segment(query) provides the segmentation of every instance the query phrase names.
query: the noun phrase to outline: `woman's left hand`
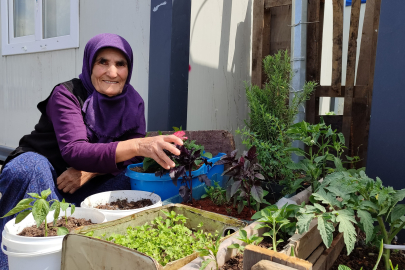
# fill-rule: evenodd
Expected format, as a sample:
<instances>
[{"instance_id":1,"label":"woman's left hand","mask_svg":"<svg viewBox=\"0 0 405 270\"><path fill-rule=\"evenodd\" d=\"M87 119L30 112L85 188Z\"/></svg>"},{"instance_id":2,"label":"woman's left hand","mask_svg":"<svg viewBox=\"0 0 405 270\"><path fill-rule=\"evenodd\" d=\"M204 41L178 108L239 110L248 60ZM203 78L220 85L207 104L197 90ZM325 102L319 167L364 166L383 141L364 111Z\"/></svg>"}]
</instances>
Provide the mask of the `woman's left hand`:
<instances>
[{"instance_id":1,"label":"woman's left hand","mask_svg":"<svg viewBox=\"0 0 405 270\"><path fill-rule=\"evenodd\" d=\"M97 173L93 173L82 171L77 170L71 167L70 167L60 175L57 179L57 183L58 189L63 191L63 192L72 194L82 186L88 181L97 175L99 175Z\"/></svg>"}]
</instances>

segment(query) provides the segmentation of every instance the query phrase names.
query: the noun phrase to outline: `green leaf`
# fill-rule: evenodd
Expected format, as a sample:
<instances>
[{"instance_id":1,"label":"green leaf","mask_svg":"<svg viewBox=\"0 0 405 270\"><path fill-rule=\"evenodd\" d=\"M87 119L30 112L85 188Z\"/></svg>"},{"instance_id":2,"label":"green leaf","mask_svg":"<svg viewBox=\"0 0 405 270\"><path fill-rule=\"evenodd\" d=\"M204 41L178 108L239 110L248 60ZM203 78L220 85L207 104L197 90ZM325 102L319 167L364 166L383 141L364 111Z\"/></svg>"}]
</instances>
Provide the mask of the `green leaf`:
<instances>
[{"instance_id":1,"label":"green leaf","mask_svg":"<svg viewBox=\"0 0 405 270\"><path fill-rule=\"evenodd\" d=\"M211 159L212 159L212 153L208 152L205 152L205 153L200 156L208 157L206 158Z\"/></svg>"},{"instance_id":2,"label":"green leaf","mask_svg":"<svg viewBox=\"0 0 405 270\"><path fill-rule=\"evenodd\" d=\"M321 205L317 203L314 203L314 206L323 213L327 212L325 208L326 207L324 207Z\"/></svg>"},{"instance_id":3,"label":"green leaf","mask_svg":"<svg viewBox=\"0 0 405 270\"><path fill-rule=\"evenodd\" d=\"M242 211L244 207L244 205L243 200L241 200L238 205L238 213L239 215Z\"/></svg>"},{"instance_id":4,"label":"green leaf","mask_svg":"<svg viewBox=\"0 0 405 270\"><path fill-rule=\"evenodd\" d=\"M21 200L13 209L12 209L4 216L2 218L13 215L21 211L31 207L33 206L29 204L33 201L35 200L30 198L29 198Z\"/></svg>"},{"instance_id":5,"label":"green leaf","mask_svg":"<svg viewBox=\"0 0 405 270\"><path fill-rule=\"evenodd\" d=\"M66 211L69 206L69 203L67 203L63 201L60 203L60 207L62 211Z\"/></svg>"},{"instance_id":6,"label":"green leaf","mask_svg":"<svg viewBox=\"0 0 405 270\"><path fill-rule=\"evenodd\" d=\"M240 245L235 243L236 244L233 244L229 246L228 245L228 249L237 249L241 246Z\"/></svg>"},{"instance_id":7,"label":"green leaf","mask_svg":"<svg viewBox=\"0 0 405 270\"><path fill-rule=\"evenodd\" d=\"M300 215L297 219L298 221L296 225L299 233L302 234L310 229L309 228L310 223L315 216L314 214L302 214L304 215Z\"/></svg>"},{"instance_id":8,"label":"green leaf","mask_svg":"<svg viewBox=\"0 0 405 270\"><path fill-rule=\"evenodd\" d=\"M334 163L336 167L336 170L340 172L343 171L344 171L344 170L341 159L335 156L334 159Z\"/></svg>"},{"instance_id":9,"label":"green leaf","mask_svg":"<svg viewBox=\"0 0 405 270\"><path fill-rule=\"evenodd\" d=\"M326 247L329 248L332 242L333 238L333 236L334 226L329 222L321 215L322 216L318 216L318 227L317 227L320 233L322 239Z\"/></svg>"},{"instance_id":10,"label":"green leaf","mask_svg":"<svg viewBox=\"0 0 405 270\"><path fill-rule=\"evenodd\" d=\"M204 260L201 265L200 270L204 270L208 265L210 263L214 260L212 259L206 259L208 260Z\"/></svg>"},{"instance_id":11,"label":"green leaf","mask_svg":"<svg viewBox=\"0 0 405 270\"><path fill-rule=\"evenodd\" d=\"M372 240L373 236L374 227L373 224L374 223L373 219L371 215L368 211L361 210L357 210L357 214L360 219L360 222L363 226L366 236L366 243L367 243Z\"/></svg>"},{"instance_id":12,"label":"green leaf","mask_svg":"<svg viewBox=\"0 0 405 270\"><path fill-rule=\"evenodd\" d=\"M51 205L50 210L50 211L55 210L54 213L54 217L53 226L56 226L56 222L59 216L60 212L60 202L58 201L53 201L55 202Z\"/></svg>"},{"instance_id":13,"label":"green leaf","mask_svg":"<svg viewBox=\"0 0 405 270\"><path fill-rule=\"evenodd\" d=\"M355 228L353 224L357 224L354 216L352 212L344 209L345 210L341 210L337 211L338 215L335 221L339 222L339 232L343 233L344 239L344 240L348 254L349 255L354 248L355 243L357 234L356 233Z\"/></svg>"},{"instance_id":14,"label":"green leaf","mask_svg":"<svg viewBox=\"0 0 405 270\"><path fill-rule=\"evenodd\" d=\"M340 140L341 144L345 145L343 144L345 144L345 139L343 134L342 133L338 133L338 136Z\"/></svg>"},{"instance_id":15,"label":"green leaf","mask_svg":"<svg viewBox=\"0 0 405 270\"><path fill-rule=\"evenodd\" d=\"M403 204L397 204L394 208L391 213L391 223L397 220L403 216L405 215L405 205Z\"/></svg>"},{"instance_id":16,"label":"green leaf","mask_svg":"<svg viewBox=\"0 0 405 270\"><path fill-rule=\"evenodd\" d=\"M339 265L338 268L338 270L350 270L352 269L344 265Z\"/></svg>"},{"instance_id":17,"label":"green leaf","mask_svg":"<svg viewBox=\"0 0 405 270\"><path fill-rule=\"evenodd\" d=\"M71 208L71 214L72 216L75 211L75 205L74 204L70 204Z\"/></svg>"},{"instance_id":18,"label":"green leaf","mask_svg":"<svg viewBox=\"0 0 405 270\"><path fill-rule=\"evenodd\" d=\"M319 201L322 201L322 203L328 204L332 206L339 206L340 208L340 202L336 200L336 199L332 194L328 193L326 193L324 189L320 188L317 192L312 194L315 199Z\"/></svg>"},{"instance_id":19,"label":"green leaf","mask_svg":"<svg viewBox=\"0 0 405 270\"><path fill-rule=\"evenodd\" d=\"M301 156L305 157L306 154L305 151L299 148L291 147L287 148L285 148L284 151L289 152L294 152L297 156Z\"/></svg>"},{"instance_id":20,"label":"green leaf","mask_svg":"<svg viewBox=\"0 0 405 270\"><path fill-rule=\"evenodd\" d=\"M197 251L201 257L210 255L210 254L209 250L205 249L198 249Z\"/></svg>"},{"instance_id":21,"label":"green leaf","mask_svg":"<svg viewBox=\"0 0 405 270\"><path fill-rule=\"evenodd\" d=\"M317 157L313 160L317 163L318 163L326 158L326 156L319 156Z\"/></svg>"},{"instance_id":22,"label":"green leaf","mask_svg":"<svg viewBox=\"0 0 405 270\"><path fill-rule=\"evenodd\" d=\"M372 202L367 200L362 201L360 202L360 206L363 208L364 207L368 207L373 209L377 211L379 210L378 206Z\"/></svg>"},{"instance_id":23,"label":"green leaf","mask_svg":"<svg viewBox=\"0 0 405 270\"><path fill-rule=\"evenodd\" d=\"M32 209L32 213L35 221L36 221L37 227L39 227L45 219L45 223L46 221L46 217L49 212L49 206L48 202L43 199L38 199L34 204Z\"/></svg>"},{"instance_id":24,"label":"green leaf","mask_svg":"<svg viewBox=\"0 0 405 270\"><path fill-rule=\"evenodd\" d=\"M259 211L255 213L251 218L251 219L256 220L262 218L262 216L261 211Z\"/></svg>"},{"instance_id":25,"label":"green leaf","mask_svg":"<svg viewBox=\"0 0 405 270\"><path fill-rule=\"evenodd\" d=\"M69 230L65 227L58 227L57 230L57 235L60 236L65 235L69 233Z\"/></svg>"},{"instance_id":26,"label":"green leaf","mask_svg":"<svg viewBox=\"0 0 405 270\"><path fill-rule=\"evenodd\" d=\"M47 198L51 193L51 191L49 187L48 189L41 192L41 195L42 199L47 199Z\"/></svg>"},{"instance_id":27,"label":"green leaf","mask_svg":"<svg viewBox=\"0 0 405 270\"><path fill-rule=\"evenodd\" d=\"M30 196L38 199L42 199L41 198L37 193L26 193Z\"/></svg>"},{"instance_id":28,"label":"green leaf","mask_svg":"<svg viewBox=\"0 0 405 270\"><path fill-rule=\"evenodd\" d=\"M396 201L400 202L401 201L405 198L405 189L400 189L402 190L397 190L395 194L393 196L393 200Z\"/></svg>"},{"instance_id":29,"label":"green leaf","mask_svg":"<svg viewBox=\"0 0 405 270\"><path fill-rule=\"evenodd\" d=\"M241 229L239 232L240 237L243 239L247 239L247 232L245 230Z\"/></svg>"},{"instance_id":30,"label":"green leaf","mask_svg":"<svg viewBox=\"0 0 405 270\"><path fill-rule=\"evenodd\" d=\"M21 222L24 218L32 212L31 210L27 210L27 211L20 212L16 217L15 224L17 224Z\"/></svg>"}]
</instances>

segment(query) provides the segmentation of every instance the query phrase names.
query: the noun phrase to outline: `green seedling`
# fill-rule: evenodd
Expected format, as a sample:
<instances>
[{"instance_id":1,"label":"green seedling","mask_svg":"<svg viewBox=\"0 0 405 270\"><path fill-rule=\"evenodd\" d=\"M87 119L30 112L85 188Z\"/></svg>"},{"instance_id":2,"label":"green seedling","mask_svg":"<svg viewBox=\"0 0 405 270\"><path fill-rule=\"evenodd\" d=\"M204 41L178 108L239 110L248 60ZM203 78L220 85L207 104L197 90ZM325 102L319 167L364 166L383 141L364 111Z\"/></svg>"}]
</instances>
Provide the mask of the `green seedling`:
<instances>
[{"instance_id":1,"label":"green seedling","mask_svg":"<svg viewBox=\"0 0 405 270\"><path fill-rule=\"evenodd\" d=\"M134 249L147 255L155 259L160 264L164 266L168 263L187 256L210 245L215 242L214 237L211 233L204 232L202 229L203 224L201 222L195 229L191 230L185 226L187 218L182 215L178 215L173 211L170 212L162 211L163 215L155 218L150 224L146 222L143 226L128 227L125 234L112 234L106 237L101 235L102 239L125 247ZM87 235L92 237L92 234Z\"/></svg>"},{"instance_id":2,"label":"green seedling","mask_svg":"<svg viewBox=\"0 0 405 270\"><path fill-rule=\"evenodd\" d=\"M204 270L208 265L210 263L214 261L216 265L216 270L219 270L219 265L217 259L217 254L219 250L220 245L220 241L221 235L218 235L216 241L211 243L208 243L207 246L201 249L198 249L195 251L199 252L199 256L203 257L204 256L209 256L209 258L205 259L202 263L200 269L200 270Z\"/></svg>"},{"instance_id":3,"label":"green seedling","mask_svg":"<svg viewBox=\"0 0 405 270\"><path fill-rule=\"evenodd\" d=\"M276 205L271 205L252 216L252 219L255 219L262 223L258 224L255 229L265 228L264 227L270 228L270 231L263 234L263 236L269 236L272 240L273 246L269 248L277 251L277 245L285 240L281 239L277 239L277 235L281 229L282 232L291 234L294 233L296 226L296 222L289 219L294 218L300 207L296 205L285 205L279 209Z\"/></svg>"},{"instance_id":4,"label":"green seedling","mask_svg":"<svg viewBox=\"0 0 405 270\"><path fill-rule=\"evenodd\" d=\"M22 200L2 218L13 215L20 212L16 217L15 222L17 224L24 220L31 212L37 225L38 229L44 221L45 231L45 237L49 236L48 235L48 227L47 223L46 218L50 211L54 210L54 215L53 226L55 226L60 213L60 208L62 204L58 200L54 199L49 201L46 200L51 193L51 189L43 190L40 195L36 193L29 193L27 194L33 198L27 198ZM68 229L64 227L57 227L57 235L64 235L68 233ZM73 214L74 210L74 205L72 205L72 209L71 213ZM50 202L53 202L51 206L50 207ZM69 203L66 204L69 205Z\"/></svg>"},{"instance_id":5,"label":"green seedling","mask_svg":"<svg viewBox=\"0 0 405 270\"><path fill-rule=\"evenodd\" d=\"M226 195L226 190L220 187L221 186L217 183L219 182L214 182L214 186L204 187L206 194L204 194L200 197L203 198L210 198L213 203L217 205L222 205L226 203L227 202Z\"/></svg>"},{"instance_id":6,"label":"green seedling","mask_svg":"<svg viewBox=\"0 0 405 270\"><path fill-rule=\"evenodd\" d=\"M239 237L235 238L242 241L248 245L258 245L263 239L263 237L260 237L256 235L253 235L249 238L246 231L242 229L242 230L239 231ZM238 253L243 253L245 246L235 243L229 246L228 245L228 249L237 249L238 251Z\"/></svg>"}]
</instances>

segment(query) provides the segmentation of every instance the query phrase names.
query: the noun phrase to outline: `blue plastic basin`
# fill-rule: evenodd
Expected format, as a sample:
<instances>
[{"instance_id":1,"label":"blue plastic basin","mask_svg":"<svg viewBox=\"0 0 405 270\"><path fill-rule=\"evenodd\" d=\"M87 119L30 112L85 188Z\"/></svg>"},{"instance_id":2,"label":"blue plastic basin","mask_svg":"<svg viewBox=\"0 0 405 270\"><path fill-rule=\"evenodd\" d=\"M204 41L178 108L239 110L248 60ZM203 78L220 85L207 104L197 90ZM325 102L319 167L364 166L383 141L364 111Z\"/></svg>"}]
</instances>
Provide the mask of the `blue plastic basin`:
<instances>
[{"instance_id":1,"label":"blue plastic basin","mask_svg":"<svg viewBox=\"0 0 405 270\"><path fill-rule=\"evenodd\" d=\"M126 170L126 176L130 177L131 189L133 190L137 190L153 192L160 196L162 199L162 201L172 197L178 194L179 187L181 186L181 178L178 179L178 184L176 187L173 183L168 173L161 177L157 177L152 173L141 173L130 170L134 167L142 167L143 163L133 164L128 166ZM199 175L205 174L211 179L216 173L216 181L222 180L222 176L219 175L223 173L224 165L214 166L210 168L204 164L197 170L192 172L193 177L192 184L194 188L202 184L198 179ZM225 153L220 153L208 161L214 163L219 160Z\"/></svg>"}]
</instances>

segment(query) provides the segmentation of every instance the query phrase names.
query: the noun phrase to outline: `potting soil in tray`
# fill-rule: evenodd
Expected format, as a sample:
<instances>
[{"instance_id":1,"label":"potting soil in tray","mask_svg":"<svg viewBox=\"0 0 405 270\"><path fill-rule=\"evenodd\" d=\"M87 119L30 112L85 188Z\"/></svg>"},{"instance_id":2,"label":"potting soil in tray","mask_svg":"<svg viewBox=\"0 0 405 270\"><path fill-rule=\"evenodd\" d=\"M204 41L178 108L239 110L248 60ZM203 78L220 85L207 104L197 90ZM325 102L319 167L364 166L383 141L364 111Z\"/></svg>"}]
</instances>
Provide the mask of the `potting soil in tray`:
<instances>
[{"instance_id":1,"label":"potting soil in tray","mask_svg":"<svg viewBox=\"0 0 405 270\"><path fill-rule=\"evenodd\" d=\"M98 205L94 207L98 209L111 210L128 210L141 208L153 205L153 202L149 199L143 199L141 200L128 202L128 200L126 199L117 199L117 201L111 202L104 205Z\"/></svg>"},{"instance_id":2,"label":"potting soil in tray","mask_svg":"<svg viewBox=\"0 0 405 270\"><path fill-rule=\"evenodd\" d=\"M376 247L367 246L365 245L357 244L354 249L348 257L346 248L343 249L334 264L331 268L331 270L337 270L339 265L343 265L347 266L353 270L358 270L364 268L361 270L372 270L377 262L379 251ZM395 251L391 250L390 260L391 260L394 267L398 264L398 269L402 270L405 269L405 251ZM384 263L384 258L382 257L377 269L380 270L385 270Z\"/></svg>"},{"instance_id":3,"label":"potting soil in tray","mask_svg":"<svg viewBox=\"0 0 405 270\"><path fill-rule=\"evenodd\" d=\"M252 210L251 214L250 211L248 207L244 207L244 208L240 214L238 214L237 207L238 206L234 207L233 204L227 205L228 204L220 205L216 205L212 202L210 198L207 198L198 200L193 199L193 203L181 203L189 206L207 211L213 212L224 215L233 217L244 220L251 220L251 217L257 212L253 210Z\"/></svg>"},{"instance_id":4,"label":"potting soil in tray","mask_svg":"<svg viewBox=\"0 0 405 270\"><path fill-rule=\"evenodd\" d=\"M82 218L78 219L73 217L69 217L67 218L68 222L67 225L64 216L57 221L55 228L53 225L53 221L47 224L48 230L48 236L57 236L57 227L66 227L69 231L69 232L79 227L94 224L90 220ZM29 227L24 228L22 232L18 234L19 236L34 237L44 237L45 235L45 229L44 224L43 222L39 228L38 229L36 225Z\"/></svg>"},{"instance_id":5,"label":"potting soil in tray","mask_svg":"<svg viewBox=\"0 0 405 270\"><path fill-rule=\"evenodd\" d=\"M220 270L242 270L243 268L243 254L238 254L238 255L230 259L221 267L220 266ZM264 237L263 241L257 246L259 246L263 248L267 248L272 247L272 241L270 237ZM282 251L285 246L288 242L289 241L285 241L280 243L277 245L277 251Z\"/></svg>"}]
</instances>

